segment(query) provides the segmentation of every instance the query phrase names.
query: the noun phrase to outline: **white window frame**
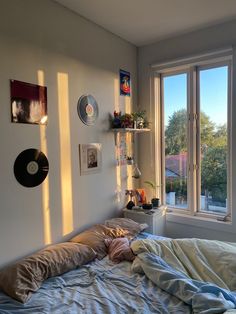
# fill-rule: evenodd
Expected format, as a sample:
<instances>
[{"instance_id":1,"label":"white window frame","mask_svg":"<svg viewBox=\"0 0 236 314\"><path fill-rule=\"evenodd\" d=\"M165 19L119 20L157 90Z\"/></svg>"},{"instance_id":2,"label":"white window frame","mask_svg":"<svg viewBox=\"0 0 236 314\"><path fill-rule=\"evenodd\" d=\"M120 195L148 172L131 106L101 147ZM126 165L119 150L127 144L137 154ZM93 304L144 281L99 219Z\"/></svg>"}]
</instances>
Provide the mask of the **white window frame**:
<instances>
[{"instance_id":1,"label":"white window frame","mask_svg":"<svg viewBox=\"0 0 236 314\"><path fill-rule=\"evenodd\" d=\"M180 73L187 73L187 104L189 112L189 118L188 129L189 127L188 154L189 170L191 173L188 177L188 209L186 210L168 206L168 210L176 214L204 219L223 220L225 214L220 215L218 214L199 211L200 209L200 200L199 191L200 177L196 169L199 167L199 154L196 150L198 146L200 136L198 136L200 123L196 118L199 113L200 104L199 103L199 80L198 76L199 70L224 66L228 66L228 119L227 124L228 136L227 141L228 145L227 182L227 221L231 221L232 213L232 140L232 60L232 48L225 49L192 57L172 61L151 66L151 100L154 104L155 120L155 168L157 182L161 187L161 200L165 205L165 184L165 170L164 131L164 112L162 94L163 96L162 76L174 75Z\"/></svg>"}]
</instances>

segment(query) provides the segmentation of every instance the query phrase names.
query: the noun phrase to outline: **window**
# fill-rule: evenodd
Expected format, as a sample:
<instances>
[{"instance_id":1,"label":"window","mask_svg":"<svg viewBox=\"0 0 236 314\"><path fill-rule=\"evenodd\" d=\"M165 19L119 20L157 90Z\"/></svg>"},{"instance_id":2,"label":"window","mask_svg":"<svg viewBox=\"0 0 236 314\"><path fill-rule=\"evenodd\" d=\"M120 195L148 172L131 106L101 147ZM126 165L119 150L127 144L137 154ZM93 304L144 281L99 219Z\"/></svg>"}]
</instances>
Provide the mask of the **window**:
<instances>
[{"instance_id":1,"label":"window","mask_svg":"<svg viewBox=\"0 0 236 314\"><path fill-rule=\"evenodd\" d=\"M159 120L161 127L160 151L162 151L162 161L161 165L162 177L162 199L171 209L201 215L225 215L229 213L230 195L230 147L229 143L230 129L229 125L231 93L230 89L231 83L231 56L227 53L222 57L206 57L197 61L192 60L188 63L182 62L178 65L164 67L160 70L155 70L158 82L156 92L160 111Z\"/></svg>"}]
</instances>

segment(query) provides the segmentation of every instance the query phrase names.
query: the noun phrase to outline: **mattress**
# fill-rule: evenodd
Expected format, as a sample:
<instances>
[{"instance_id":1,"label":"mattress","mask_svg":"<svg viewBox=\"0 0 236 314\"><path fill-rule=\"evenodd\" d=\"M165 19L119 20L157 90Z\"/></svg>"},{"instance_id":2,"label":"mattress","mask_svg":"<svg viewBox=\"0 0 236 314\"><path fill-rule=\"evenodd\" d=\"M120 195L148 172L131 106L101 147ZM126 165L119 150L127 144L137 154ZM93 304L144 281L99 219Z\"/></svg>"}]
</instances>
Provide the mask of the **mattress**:
<instances>
[{"instance_id":1,"label":"mattress","mask_svg":"<svg viewBox=\"0 0 236 314\"><path fill-rule=\"evenodd\" d=\"M26 304L22 304L14 300L0 292L0 314L67 314L78 313L99 314L150 313L171 313L175 314L182 313L186 314L191 313L191 308L177 298L167 293L160 289L143 274L134 273L131 269L131 263L126 261L118 264L115 264L106 257L100 261L97 259L92 262L77 269L56 277L50 278L44 282L41 287ZM155 238L155 236L144 233L139 234L139 239L148 238Z\"/></svg>"}]
</instances>

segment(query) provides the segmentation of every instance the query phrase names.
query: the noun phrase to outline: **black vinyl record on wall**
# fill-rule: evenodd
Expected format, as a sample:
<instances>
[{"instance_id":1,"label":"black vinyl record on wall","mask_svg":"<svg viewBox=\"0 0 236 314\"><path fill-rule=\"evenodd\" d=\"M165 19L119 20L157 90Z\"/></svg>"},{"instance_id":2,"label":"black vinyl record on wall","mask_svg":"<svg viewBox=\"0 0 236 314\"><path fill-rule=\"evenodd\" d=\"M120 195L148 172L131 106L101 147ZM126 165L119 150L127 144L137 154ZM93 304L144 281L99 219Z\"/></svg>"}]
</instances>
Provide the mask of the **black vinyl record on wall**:
<instances>
[{"instance_id":1,"label":"black vinyl record on wall","mask_svg":"<svg viewBox=\"0 0 236 314\"><path fill-rule=\"evenodd\" d=\"M95 122L98 116L98 105L95 99L92 95L84 95L80 97L80 98L77 105L77 111L80 118L83 123L87 125L93 125Z\"/></svg>"},{"instance_id":2,"label":"black vinyl record on wall","mask_svg":"<svg viewBox=\"0 0 236 314\"><path fill-rule=\"evenodd\" d=\"M26 187L34 187L42 183L46 177L48 173L49 167L49 165L47 157L40 151L36 149L31 148L23 151L18 155L15 161L14 166L14 173L17 180L20 184Z\"/></svg>"}]
</instances>

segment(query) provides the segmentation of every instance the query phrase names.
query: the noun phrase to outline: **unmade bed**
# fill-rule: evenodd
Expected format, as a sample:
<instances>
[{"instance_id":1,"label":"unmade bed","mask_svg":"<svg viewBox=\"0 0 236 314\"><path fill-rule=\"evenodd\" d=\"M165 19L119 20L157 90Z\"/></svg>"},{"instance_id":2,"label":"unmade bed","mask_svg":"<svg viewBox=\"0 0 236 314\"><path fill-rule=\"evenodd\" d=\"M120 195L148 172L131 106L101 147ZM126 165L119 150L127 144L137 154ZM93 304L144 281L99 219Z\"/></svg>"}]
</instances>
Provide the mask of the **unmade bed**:
<instances>
[{"instance_id":1,"label":"unmade bed","mask_svg":"<svg viewBox=\"0 0 236 314\"><path fill-rule=\"evenodd\" d=\"M107 256L102 259L97 258L86 264L58 276L54 276L44 281L39 289L31 295L28 301L24 304L15 300L2 292L0 292L0 314L65 314L79 313L110 314L142 313L179 314L197 313L201 314L222 313L235 313L236 303L236 244L196 239L171 239L155 236L142 232L131 242L131 247L136 256L133 262L125 261L115 263Z\"/></svg>"},{"instance_id":2,"label":"unmade bed","mask_svg":"<svg viewBox=\"0 0 236 314\"><path fill-rule=\"evenodd\" d=\"M31 299L25 304L16 301L4 294L0 292L0 314L36 314L87 313L109 314L140 313L191 313L190 307L177 298L172 296L160 289L143 274L134 273L131 269L131 263L126 261L117 264L113 263L107 256L101 260L96 259L88 264L59 276L50 278L46 280L38 291L32 295ZM153 237L145 233L138 236L140 238Z\"/></svg>"}]
</instances>

